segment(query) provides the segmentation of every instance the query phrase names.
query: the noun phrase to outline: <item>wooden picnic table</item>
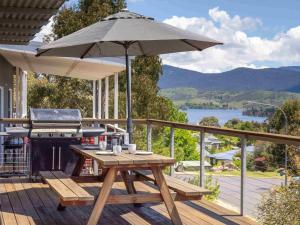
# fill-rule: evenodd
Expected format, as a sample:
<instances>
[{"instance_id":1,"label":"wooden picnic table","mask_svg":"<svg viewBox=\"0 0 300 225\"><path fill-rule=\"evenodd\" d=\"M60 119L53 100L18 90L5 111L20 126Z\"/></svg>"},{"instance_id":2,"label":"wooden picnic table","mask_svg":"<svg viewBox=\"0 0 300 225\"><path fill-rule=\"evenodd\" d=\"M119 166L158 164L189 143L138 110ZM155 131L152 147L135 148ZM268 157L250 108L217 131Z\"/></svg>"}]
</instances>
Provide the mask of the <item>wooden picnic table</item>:
<instances>
[{"instance_id":1,"label":"wooden picnic table","mask_svg":"<svg viewBox=\"0 0 300 225\"><path fill-rule=\"evenodd\" d=\"M179 214L162 172L163 168L167 166L174 165L175 161L173 158L163 156L155 154L147 155L134 155L124 151L119 155L100 155L96 154L96 150L84 150L83 146L79 145L71 145L70 149L77 153L79 159L72 175L75 177L79 177L86 158L90 158L97 161L99 165L99 167L103 169L104 180L100 191L93 209L88 221L88 225L96 225L102 213L103 209L109 198L114 200L114 203L136 203L138 198L142 202L154 202L157 198L157 196L153 194L137 194L135 189L133 180L130 177L129 171L134 170L151 170L153 174L156 184L160 192L161 197L164 202L173 224L182 224ZM113 184L116 180L117 174L119 171L125 184L128 195L114 195L113 198L110 194Z\"/></svg>"}]
</instances>

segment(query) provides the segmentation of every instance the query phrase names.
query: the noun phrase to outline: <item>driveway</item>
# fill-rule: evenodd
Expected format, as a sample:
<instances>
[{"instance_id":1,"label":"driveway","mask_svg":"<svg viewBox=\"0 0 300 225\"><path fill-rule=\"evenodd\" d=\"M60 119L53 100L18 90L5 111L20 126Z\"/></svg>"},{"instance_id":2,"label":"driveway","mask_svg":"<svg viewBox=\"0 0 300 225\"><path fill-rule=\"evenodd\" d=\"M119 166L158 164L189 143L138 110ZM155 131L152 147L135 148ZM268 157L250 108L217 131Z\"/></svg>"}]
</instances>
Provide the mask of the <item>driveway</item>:
<instances>
[{"instance_id":1,"label":"driveway","mask_svg":"<svg viewBox=\"0 0 300 225\"><path fill-rule=\"evenodd\" d=\"M272 188L273 186L277 185L281 185L284 181L284 179L272 178L259 178L247 177L246 180L244 205L245 203L245 214L252 217L256 218L258 213L257 207L262 199L262 195ZM216 175L212 178L219 181L220 187L220 192L219 199L220 203L224 205L228 205L234 209L239 210L240 204L240 177L236 176L222 176ZM174 177L187 181L193 178L195 175L188 173L176 173Z\"/></svg>"}]
</instances>

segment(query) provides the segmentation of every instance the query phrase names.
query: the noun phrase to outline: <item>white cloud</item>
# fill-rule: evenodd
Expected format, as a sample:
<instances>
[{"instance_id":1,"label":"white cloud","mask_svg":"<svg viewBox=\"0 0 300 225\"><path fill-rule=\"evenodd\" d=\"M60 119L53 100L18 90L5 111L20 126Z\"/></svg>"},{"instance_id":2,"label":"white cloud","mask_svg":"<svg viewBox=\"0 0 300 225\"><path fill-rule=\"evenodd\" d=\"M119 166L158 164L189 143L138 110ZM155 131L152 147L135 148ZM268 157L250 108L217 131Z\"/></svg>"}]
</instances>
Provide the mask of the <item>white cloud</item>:
<instances>
[{"instance_id":1,"label":"white cloud","mask_svg":"<svg viewBox=\"0 0 300 225\"><path fill-rule=\"evenodd\" d=\"M218 72L231 69L238 67L243 67L258 68L265 67L264 63L271 63L279 66L300 63L300 26L294 27L283 33L280 33L269 39L255 36L249 36L247 32L252 31L262 26L261 19L247 17L243 18L237 15L231 17L227 12L217 7L209 10L209 18L197 17L190 18L174 16L164 21L164 22L186 30L189 30L199 34L204 35L224 43L224 46L216 46L205 50L201 52L192 52L164 55L163 58L164 63L184 68L205 72Z\"/></svg>"},{"instance_id":2,"label":"white cloud","mask_svg":"<svg viewBox=\"0 0 300 225\"><path fill-rule=\"evenodd\" d=\"M40 32L36 34L34 39L33 40L33 41L37 41L42 42L44 37L46 36L44 35L48 35L52 33L53 18L52 16L49 20L48 24L47 24L42 27Z\"/></svg>"}]
</instances>

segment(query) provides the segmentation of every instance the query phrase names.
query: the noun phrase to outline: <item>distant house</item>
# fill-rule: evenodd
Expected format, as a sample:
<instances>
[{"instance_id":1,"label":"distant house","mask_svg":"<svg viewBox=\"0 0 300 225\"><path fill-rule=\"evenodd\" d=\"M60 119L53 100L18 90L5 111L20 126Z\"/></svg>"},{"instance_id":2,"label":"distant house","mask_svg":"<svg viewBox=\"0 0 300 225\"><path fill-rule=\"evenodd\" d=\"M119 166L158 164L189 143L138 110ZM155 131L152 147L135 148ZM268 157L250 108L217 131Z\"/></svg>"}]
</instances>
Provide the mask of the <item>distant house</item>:
<instances>
[{"instance_id":1,"label":"distant house","mask_svg":"<svg viewBox=\"0 0 300 225\"><path fill-rule=\"evenodd\" d=\"M209 150L213 149L211 148L220 149L222 143L218 138L213 135L208 135L210 136L205 137L204 141L206 149ZM200 148L200 144L198 144L197 149L199 152Z\"/></svg>"},{"instance_id":2,"label":"distant house","mask_svg":"<svg viewBox=\"0 0 300 225\"><path fill-rule=\"evenodd\" d=\"M211 148L219 149L221 145L222 142L216 137L214 135L210 135L204 139L205 145L207 148L208 149L213 149Z\"/></svg>"},{"instance_id":3,"label":"distant house","mask_svg":"<svg viewBox=\"0 0 300 225\"><path fill-rule=\"evenodd\" d=\"M224 152L217 153L213 154L210 154L206 157L210 158L210 161L212 165L213 165L217 163L217 161L228 162L229 162L233 161L234 157L237 153L241 151L241 149L239 148L234 148L234 149ZM251 146L247 146L246 148L246 152L249 153L253 153L254 151L254 147L253 145Z\"/></svg>"},{"instance_id":4,"label":"distant house","mask_svg":"<svg viewBox=\"0 0 300 225\"><path fill-rule=\"evenodd\" d=\"M185 170L191 170L196 171L200 170L200 161L194 160L196 161L180 161L177 166L176 169L176 171L181 172ZM211 168L211 164L209 162L205 161L204 160L204 165L205 169L207 169Z\"/></svg>"}]
</instances>

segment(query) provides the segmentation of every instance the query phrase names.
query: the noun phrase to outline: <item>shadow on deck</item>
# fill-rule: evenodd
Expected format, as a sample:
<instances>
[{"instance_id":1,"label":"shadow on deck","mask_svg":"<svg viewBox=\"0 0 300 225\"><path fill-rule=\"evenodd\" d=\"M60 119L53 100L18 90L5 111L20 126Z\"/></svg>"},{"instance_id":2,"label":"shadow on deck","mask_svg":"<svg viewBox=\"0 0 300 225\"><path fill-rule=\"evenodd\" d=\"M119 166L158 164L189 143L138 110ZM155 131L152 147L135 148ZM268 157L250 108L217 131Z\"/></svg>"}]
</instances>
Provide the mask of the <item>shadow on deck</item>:
<instances>
[{"instance_id":1,"label":"shadow on deck","mask_svg":"<svg viewBox=\"0 0 300 225\"><path fill-rule=\"evenodd\" d=\"M86 224L88 218L91 212L92 206L85 206L69 207L64 211L57 211L58 199L54 192L49 189L48 185L38 182L34 183L27 180L29 179L0 179L0 207L1 205L0 218L1 224L9 225L22 224L26 224L30 225L37 224L64 224L69 225ZM137 225L152 224L172 224L170 220L166 209L163 204L143 204L139 207L135 207L131 204L126 204L122 205L106 205L99 224L120 225L126 225L133 224ZM177 207L184 224L229 224L233 225L240 224L256 224L255 222L245 217L240 216L236 213L208 201L202 200L200 201L176 202ZM99 191L100 184L90 183L83 183L82 186L89 192L94 195ZM123 183L115 183L113 193L125 193L125 188ZM140 189L137 181L136 188L139 191L145 191ZM150 192L157 192L153 187Z\"/></svg>"}]
</instances>

